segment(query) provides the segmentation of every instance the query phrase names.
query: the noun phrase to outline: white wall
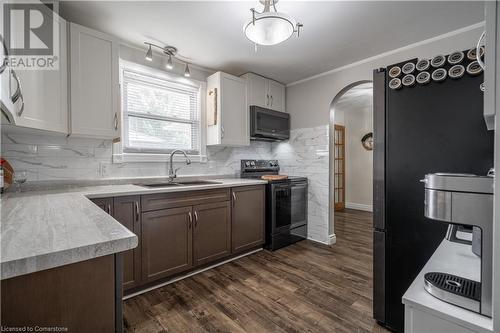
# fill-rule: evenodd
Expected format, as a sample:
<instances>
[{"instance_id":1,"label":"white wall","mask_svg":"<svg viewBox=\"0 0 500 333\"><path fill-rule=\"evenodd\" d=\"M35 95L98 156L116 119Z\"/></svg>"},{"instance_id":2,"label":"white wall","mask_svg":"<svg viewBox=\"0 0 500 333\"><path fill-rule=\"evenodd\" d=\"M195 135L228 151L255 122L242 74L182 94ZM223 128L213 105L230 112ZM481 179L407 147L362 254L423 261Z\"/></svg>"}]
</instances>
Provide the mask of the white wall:
<instances>
[{"instance_id":1,"label":"white wall","mask_svg":"<svg viewBox=\"0 0 500 333\"><path fill-rule=\"evenodd\" d=\"M478 24L427 40L349 65L323 74L309 80L304 80L287 86L287 110L291 115L291 125L293 129L310 129L328 125L330 120L330 105L333 99L343 88L352 83L364 80L372 80L373 70L382 67L409 59L424 57L430 58L438 54L447 54L457 50L464 50L474 47L483 29L482 24ZM331 243L335 240L333 218L333 209L329 209L329 197L319 200L322 209L326 209L329 213L327 217L320 221L314 221L320 225L313 227L319 230L329 230L329 235L322 235L321 239L329 239ZM316 186L329 186L329 173L327 169L317 174L325 178L316 180ZM296 167L306 168L316 161L301 160L301 164ZM317 167L327 168L326 164L322 164ZM323 187L320 192L325 192Z\"/></svg>"},{"instance_id":2,"label":"white wall","mask_svg":"<svg viewBox=\"0 0 500 333\"><path fill-rule=\"evenodd\" d=\"M361 143L361 138L366 134L373 131L373 94L372 83L354 87L343 95L334 106L335 110L335 124L345 125L345 202L346 208L359 209L371 211L372 209L373 193L372 189L373 181L373 151L369 151L364 148Z\"/></svg>"}]
</instances>

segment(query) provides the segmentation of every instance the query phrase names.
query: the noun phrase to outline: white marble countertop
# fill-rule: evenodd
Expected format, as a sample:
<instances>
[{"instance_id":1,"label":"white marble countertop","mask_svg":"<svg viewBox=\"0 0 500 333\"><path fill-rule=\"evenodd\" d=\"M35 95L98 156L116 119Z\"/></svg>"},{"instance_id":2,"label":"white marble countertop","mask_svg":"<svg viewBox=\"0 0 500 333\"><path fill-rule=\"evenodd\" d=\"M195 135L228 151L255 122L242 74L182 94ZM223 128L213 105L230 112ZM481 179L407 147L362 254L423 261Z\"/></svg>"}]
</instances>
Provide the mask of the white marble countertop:
<instances>
[{"instance_id":1,"label":"white marble countertop","mask_svg":"<svg viewBox=\"0 0 500 333\"><path fill-rule=\"evenodd\" d=\"M1 206L0 243L1 247L0 260L1 280L42 270L61 266L128 250L136 247L138 243L137 236L124 227L112 217L91 202L89 198L146 194L243 186L268 183L262 180L240 179L210 179L220 184L207 184L191 186L181 186L162 188L148 188L136 185L125 184L67 188L56 190L36 191L20 193L9 193L1 197Z\"/></svg>"},{"instance_id":2,"label":"white marble countertop","mask_svg":"<svg viewBox=\"0 0 500 333\"><path fill-rule=\"evenodd\" d=\"M403 296L403 303L441 318L445 320L453 322L477 332L485 333L489 333L493 332L493 324L492 319L454 305L445 302L436 298L427 292L424 288L424 275L428 272L445 272L480 282L480 258L473 254L470 245L454 243L444 239L440 245L426 264Z\"/></svg>"}]
</instances>

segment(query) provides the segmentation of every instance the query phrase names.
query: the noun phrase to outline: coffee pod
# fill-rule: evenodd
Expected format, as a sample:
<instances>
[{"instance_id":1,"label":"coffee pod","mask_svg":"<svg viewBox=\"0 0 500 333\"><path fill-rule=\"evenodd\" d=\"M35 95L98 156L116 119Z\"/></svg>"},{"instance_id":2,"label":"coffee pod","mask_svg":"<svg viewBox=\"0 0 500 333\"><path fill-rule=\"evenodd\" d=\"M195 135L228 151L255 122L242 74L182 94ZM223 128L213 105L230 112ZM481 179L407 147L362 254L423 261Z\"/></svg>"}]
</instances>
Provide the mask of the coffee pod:
<instances>
[{"instance_id":1,"label":"coffee pod","mask_svg":"<svg viewBox=\"0 0 500 333\"><path fill-rule=\"evenodd\" d=\"M396 90L401 88L402 87L401 80L398 78L394 78L390 80L389 85L390 88Z\"/></svg>"},{"instance_id":2,"label":"coffee pod","mask_svg":"<svg viewBox=\"0 0 500 333\"><path fill-rule=\"evenodd\" d=\"M467 53L467 57L468 59L473 61L477 60L477 49L475 48L471 48ZM484 46L481 46L480 49L480 57L483 57L484 55L485 50Z\"/></svg>"},{"instance_id":3,"label":"coffee pod","mask_svg":"<svg viewBox=\"0 0 500 333\"><path fill-rule=\"evenodd\" d=\"M481 74L483 70L482 68L477 61L473 61L468 65L466 70L469 75L475 76Z\"/></svg>"},{"instance_id":4,"label":"coffee pod","mask_svg":"<svg viewBox=\"0 0 500 333\"><path fill-rule=\"evenodd\" d=\"M403 65L402 70L403 74L410 74L414 72L415 68L415 64L412 62L408 62ZM403 83L404 85L404 82Z\"/></svg>"},{"instance_id":5,"label":"coffee pod","mask_svg":"<svg viewBox=\"0 0 500 333\"><path fill-rule=\"evenodd\" d=\"M397 66L392 67L389 71L389 75L391 78L395 78L399 76L401 73L401 68Z\"/></svg>"},{"instance_id":6,"label":"coffee pod","mask_svg":"<svg viewBox=\"0 0 500 333\"><path fill-rule=\"evenodd\" d=\"M416 69L419 71L425 71L429 69L430 65L430 61L427 59L421 59L417 62L416 67Z\"/></svg>"},{"instance_id":7,"label":"coffee pod","mask_svg":"<svg viewBox=\"0 0 500 333\"><path fill-rule=\"evenodd\" d=\"M438 55L433 58L432 58L431 62L431 66L435 68L438 68L444 65L446 61L446 60L445 56L441 55Z\"/></svg>"},{"instance_id":8,"label":"coffee pod","mask_svg":"<svg viewBox=\"0 0 500 333\"><path fill-rule=\"evenodd\" d=\"M439 68L435 70L434 70L432 74L432 80L439 82L445 80L447 76L447 71L443 68Z\"/></svg>"},{"instance_id":9,"label":"coffee pod","mask_svg":"<svg viewBox=\"0 0 500 333\"><path fill-rule=\"evenodd\" d=\"M451 67L448 72L448 76L453 79L457 79L461 78L464 74L465 73L465 69L464 66L460 65L455 65Z\"/></svg>"},{"instance_id":10,"label":"coffee pod","mask_svg":"<svg viewBox=\"0 0 500 333\"><path fill-rule=\"evenodd\" d=\"M406 75L405 75L401 81L404 86L409 87L414 85L415 83L415 79L414 75L408 74Z\"/></svg>"},{"instance_id":11,"label":"coffee pod","mask_svg":"<svg viewBox=\"0 0 500 333\"><path fill-rule=\"evenodd\" d=\"M452 65L459 64L464 58L464 53L460 51L455 51L448 56L448 63Z\"/></svg>"},{"instance_id":12,"label":"coffee pod","mask_svg":"<svg viewBox=\"0 0 500 333\"><path fill-rule=\"evenodd\" d=\"M416 78L416 82L422 85L428 84L430 81L431 76L428 71L423 71L418 74Z\"/></svg>"}]
</instances>

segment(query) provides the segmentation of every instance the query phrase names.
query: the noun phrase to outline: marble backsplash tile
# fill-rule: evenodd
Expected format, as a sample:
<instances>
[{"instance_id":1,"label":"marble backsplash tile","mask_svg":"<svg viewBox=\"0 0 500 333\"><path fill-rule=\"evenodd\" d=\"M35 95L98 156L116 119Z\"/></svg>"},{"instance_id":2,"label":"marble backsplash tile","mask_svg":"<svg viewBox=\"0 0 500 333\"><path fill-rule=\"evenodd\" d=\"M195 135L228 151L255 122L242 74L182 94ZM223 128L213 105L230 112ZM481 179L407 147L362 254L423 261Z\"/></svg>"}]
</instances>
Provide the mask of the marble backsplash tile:
<instances>
[{"instance_id":1,"label":"marble backsplash tile","mask_svg":"<svg viewBox=\"0 0 500 333\"><path fill-rule=\"evenodd\" d=\"M200 175L240 175L240 159L279 159L282 174L308 177L309 181L309 225L309 238L324 243L328 242L328 204L329 186L328 170L329 166L328 143L328 125L316 127L292 130L290 140L280 143L252 142L249 147L234 148L228 147L207 147L207 163L193 163L187 166L180 164L181 168L178 172L179 176ZM1 133L1 156L7 159L15 169L27 169L28 181L67 180L83 180L107 178L167 176L167 163L112 163L112 142L108 140L87 139L58 136L32 135L13 133Z\"/></svg>"}]
</instances>

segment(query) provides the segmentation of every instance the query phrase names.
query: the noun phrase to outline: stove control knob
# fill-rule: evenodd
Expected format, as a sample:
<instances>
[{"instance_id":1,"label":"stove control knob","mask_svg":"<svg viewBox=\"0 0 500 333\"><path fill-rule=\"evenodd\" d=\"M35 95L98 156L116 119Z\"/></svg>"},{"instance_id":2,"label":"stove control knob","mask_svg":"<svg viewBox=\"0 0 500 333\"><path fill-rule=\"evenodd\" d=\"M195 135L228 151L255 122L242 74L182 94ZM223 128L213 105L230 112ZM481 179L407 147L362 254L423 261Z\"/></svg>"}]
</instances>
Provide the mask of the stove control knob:
<instances>
[{"instance_id":1,"label":"stove control knob","mask_svg":"<svg viewBox=\"0 0 500 333\"><path fill-rule=\"evenodd\" d=\"M250 167L250 161L246 161L245 164L246 167Z\"/></svg>"},{"instance_id":2,"label":"stove control knob","mask_svg":"<svg viewBox=\"0 0 500 333\"><path fill-rule=\"evenodd\" d=\"M252 161L250 162L252 167L255 167L255 161Z\"/></svg>"}]
</instances>

